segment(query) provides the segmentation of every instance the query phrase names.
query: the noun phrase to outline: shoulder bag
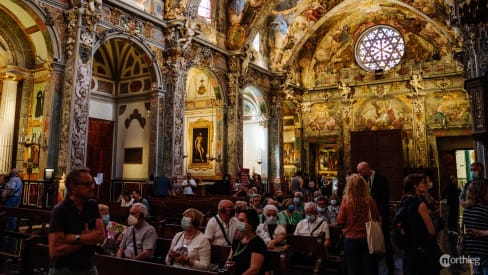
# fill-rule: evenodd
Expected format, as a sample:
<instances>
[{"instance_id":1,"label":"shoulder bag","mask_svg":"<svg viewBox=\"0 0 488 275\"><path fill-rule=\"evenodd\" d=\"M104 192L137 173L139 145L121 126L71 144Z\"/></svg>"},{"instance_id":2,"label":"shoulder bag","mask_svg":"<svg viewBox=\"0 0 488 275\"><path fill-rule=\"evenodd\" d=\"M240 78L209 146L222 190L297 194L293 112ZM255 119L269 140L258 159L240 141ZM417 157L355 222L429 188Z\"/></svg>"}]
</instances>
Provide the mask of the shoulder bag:
<instances>
[{"instance_id":1,"label":"shoulder bag","mask_svg":"<svg viewBox=\"0 0 488 275\"><path fill-rule=\"evenodd\" d=\"M371 209L369 207L369 221L366 222L367 241L370 255L371 254L378 254L385 253L385 243L383 233L381 227L381 223L373 220L372 217L371 213Z\"/></svg>"}]
</instances>

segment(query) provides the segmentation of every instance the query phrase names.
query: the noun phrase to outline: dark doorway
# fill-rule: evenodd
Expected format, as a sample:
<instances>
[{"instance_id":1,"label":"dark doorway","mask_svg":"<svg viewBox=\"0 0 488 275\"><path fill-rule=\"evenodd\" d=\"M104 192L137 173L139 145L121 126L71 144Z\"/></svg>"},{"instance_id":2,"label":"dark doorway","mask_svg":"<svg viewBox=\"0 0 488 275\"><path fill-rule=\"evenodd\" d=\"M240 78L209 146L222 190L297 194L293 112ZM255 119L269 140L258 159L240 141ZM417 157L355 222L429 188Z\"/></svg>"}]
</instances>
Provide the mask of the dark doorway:
<instances>
[{"instance_id":1,"label":"dark doorway","mask_svg":"<svg viewBox=\"0 0 488 275\"><path fill-rule=\"evenodd\" d=\"M91 170L93 176L97 176L97 173L103 173L103 183L97 186L96 194L97 200L104 201L108 201L110 197L110 188L112 172L112 166L114 122L105 120L90 118L89 121L88 140L87 151L87 165Z\"/></svg>"},{"instance_id":2,"label":"dark doorway","mask_svg":"<svg viewBox=\"0 0 488 275\"><path fill-rule=\"evenodd\" d=\"M403 171L403 155L401 130L383 130L381 131L367 131L351 132L351 166L354 172L356 172L356 167L359 162L364 161L368 162L373 170L387 177L390 189L390 201L400 200L402 195Z\"/></svg>"}]
</instances>

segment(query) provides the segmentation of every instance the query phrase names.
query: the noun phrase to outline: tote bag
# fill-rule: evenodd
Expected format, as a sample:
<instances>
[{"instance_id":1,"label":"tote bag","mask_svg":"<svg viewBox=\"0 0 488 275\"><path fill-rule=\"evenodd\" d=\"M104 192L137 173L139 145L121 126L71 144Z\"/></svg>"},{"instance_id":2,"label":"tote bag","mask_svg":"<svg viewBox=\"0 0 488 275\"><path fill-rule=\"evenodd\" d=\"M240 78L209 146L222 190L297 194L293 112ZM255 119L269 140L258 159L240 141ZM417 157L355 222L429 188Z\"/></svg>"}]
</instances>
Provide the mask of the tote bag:
<instances>
[{"instance_id":1,"label":"tote bag","mask_svg":"<svg viewBox=\"0 0 488 275\"><path fill-rule=\"evenodd\" d=\"M369 208L369 220L366 224L367 240L369 251L370 254L376 254L385 253L386 249L385 248L385 243L383 233L381 227L381 223L376 221L372 220L371 210Z\"/></svg>"}]
</instances>

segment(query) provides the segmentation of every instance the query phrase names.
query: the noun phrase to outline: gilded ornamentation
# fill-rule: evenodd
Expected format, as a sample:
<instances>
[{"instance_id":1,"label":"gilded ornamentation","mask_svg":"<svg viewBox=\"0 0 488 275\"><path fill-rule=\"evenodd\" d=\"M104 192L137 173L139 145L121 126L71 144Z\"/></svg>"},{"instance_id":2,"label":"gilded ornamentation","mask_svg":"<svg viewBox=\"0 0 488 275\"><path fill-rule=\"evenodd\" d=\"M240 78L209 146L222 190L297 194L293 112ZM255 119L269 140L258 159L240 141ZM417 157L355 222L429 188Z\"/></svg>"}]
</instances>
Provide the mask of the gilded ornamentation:
<instances>
[{"instance_id":1,"label":"gilded ornamentation","mask_svg":"<svg viewBox=\"0 0 488 275\"><path fill-rule=\"evenodd\" d=\"M76 37L77 33L76 32L76 28L78 20L78 15L75 9L68 10L70 11L65 12L66 19L68 22L67 26L68 26L68 33L66 41L66 53L68 57L72 55L74 50L74 45L76 41Z\"/></svg>"},{"instance_id":2,"label":"gilded ornamentation","mask_svg":"<svg viewBox=\"0 0 488 275\"><path fill-rule=\"evenodd\" d=\"M415 155L415 165L418 167L428 167L427 154L427 141L425 120L424 107L424 97L416 97L412 99L412 107L414 115L413 118L413 128Z\"/></svg>"},{"instance_id":3,"label":"gilded ornamentation","mask_svg":"<svg viewBox=\"0 0 488 275\"><path fill-rule=\"evenodd\" d=\"M119 24L119 23L121 15L121 10L117 8L114 8L111 10L110 21L113 24L111 25L118 26Z\"/></svg>"},{"instance_id":4,"label":"gilded ornamentation","mask_svg":"<svg viewBox=\"0 0 488 275\"><path fill-rule=\"evenodd\" d=\"M444 90L452 85L452 81L451 80L444 77L439 80L434 81L434 83L435 85L443 90Z\"/></svg>"},{"instance_id":5,"label":"gilded ornamentation","mask_svg":"<svg viewBox=\"0 0 488 275\"><path fill-rule=\"evenodd\" d=\"M152 32L151 34L153 27L154 29L154 25L148 21L144 23L143 30L143 36L150 38L152 37Z\"/></svg>"},{"instance_id":6,"label":"gilded ornamentation","mask_svg":"<svg viewBox=\"0 0 488 275\"><path fill-rule=\"evenodd\" d=\"M141 27L139 22L138 22L134 19L135 20L128 21L124 26L124 31L128 33L128 34L132 36L136 36L140 34L140 27Z\"/></svg>"}]
</instances>

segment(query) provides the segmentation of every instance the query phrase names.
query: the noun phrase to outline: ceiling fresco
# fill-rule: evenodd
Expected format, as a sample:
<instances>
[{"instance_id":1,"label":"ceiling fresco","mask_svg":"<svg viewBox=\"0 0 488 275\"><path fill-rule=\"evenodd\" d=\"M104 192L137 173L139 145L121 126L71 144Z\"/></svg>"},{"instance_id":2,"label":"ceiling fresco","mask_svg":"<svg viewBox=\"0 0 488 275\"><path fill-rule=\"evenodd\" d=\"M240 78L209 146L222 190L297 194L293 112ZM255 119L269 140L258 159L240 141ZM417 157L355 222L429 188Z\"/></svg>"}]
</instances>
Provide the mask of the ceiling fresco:
<instances>
[{"instance_id":1,"label":"ceiling fresco","mask_svg":"<svg viewBox=\"0 0 488 275\"><path fill-rule=\"evenodd\" d=\"M230 10L231 32L233 28L246 29L249 36L246 43L250 43L256 33L260 33L261 41L260 54L267 56L269 68L276 71L296 70L300 76L297 83L309 88L317 86L317 79L321 73L333 73L345 69L356 69L360 67L355 63L354 52L355 41L361 33L374 25L383 24L395 27L402 35L405 41L407 50L404 56L402 63L430 60L437 60L453 54L447 49L458 49L459 42L454 29L447 24L450 1L428 0L385 1L379 0L364 1L348 0L344 1L332 0L287 0L271 1L262 4L243 0L233 0ZM242 40L239 44L245 44Z\"/></svg>"}]
</instances>

